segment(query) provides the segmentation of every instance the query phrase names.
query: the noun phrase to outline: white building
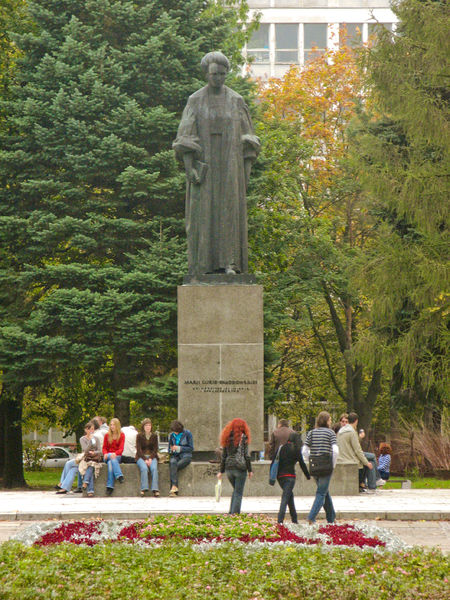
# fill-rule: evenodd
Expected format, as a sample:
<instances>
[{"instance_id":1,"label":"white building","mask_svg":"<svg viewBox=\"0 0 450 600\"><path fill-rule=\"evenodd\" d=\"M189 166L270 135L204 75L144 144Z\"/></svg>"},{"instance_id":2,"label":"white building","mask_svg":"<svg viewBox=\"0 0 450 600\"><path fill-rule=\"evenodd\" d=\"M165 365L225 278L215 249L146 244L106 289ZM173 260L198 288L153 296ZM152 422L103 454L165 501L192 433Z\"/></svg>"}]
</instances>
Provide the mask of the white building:
<instances>
[{"instance_id":1,"label":"white building","mask_svg":"<svg viewBox=\"0 0 450 600\"><path fill-rule=\"evenodd\" d=\"M345 29L349 42L354 45L366 43L379 23L392 30L397 20L391 9L389 0L248 0L251 17L256 13L261 13L260 27L247 45L247 55L253 57L254 61L251 66L251 76L264 78L282 76L292 64L304 65L311 57L328 49L338 48L342 40L342 33Z\"/></svg>"}]
</instances>

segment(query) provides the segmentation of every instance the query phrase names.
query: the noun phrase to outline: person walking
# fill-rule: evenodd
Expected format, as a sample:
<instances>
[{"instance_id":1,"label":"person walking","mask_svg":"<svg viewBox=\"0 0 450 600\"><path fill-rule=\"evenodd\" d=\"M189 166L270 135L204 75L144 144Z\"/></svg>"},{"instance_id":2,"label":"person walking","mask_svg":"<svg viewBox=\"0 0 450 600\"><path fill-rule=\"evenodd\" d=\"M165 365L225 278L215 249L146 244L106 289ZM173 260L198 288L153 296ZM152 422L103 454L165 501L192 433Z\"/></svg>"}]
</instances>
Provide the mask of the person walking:
<instances>
[{"instance_id":1,"label":"person walking","mask_svg":"<svg viewBox=\"0 0 450 600\"><path fill-rule=\"evenodd\" d=\"M247 474L247 472L250 479L253 475L248 448L250 441L250 431L246 422L242 419L236 418L229 422L221 432L220 441L222 452L220 471L216 476L220 481L224 472L225 472L233 488L233 492L230 505L229 514L239 514L241 510L241 505Z\"/></svg>"},{"instance_id":2,"label":"person walking","mask_svg":"<svg viewBox=\"0 0 450 600\"><path fill-rule=\"evenodd\" d=\"M141 485L141 489L140 493L141 497L145 496L145 493L149 491L149 483L148 474L150 470L152 482L151 488L154 497L160 497L158 477L158 460L157 456L158 448L158 439L157 434L152 431L152 423L149 418L145 418L141 423L141 429L136 438L136 463L140 471Z\"/></svg>"},{"instance_id":3,"label":"person walking","mask_svg":"<svg viewBox=\"0 0 450 600\"><path fill-rule=\"evenodd\" d=\"M169 497L174 497L179 494L178 481L178 472L188 466L192 460L193 446L193 438L192 434L189 430L185 429L181 421L173 420L170 427L171 431L169 437L168 448L170 456L169 465L171 488L169 492Z\"/></svg>"},{"instance_id":4,"label":"person walking","mask_svg":"<svg viewBox=\"0 0 450 600\"><path fill-rule=\"evenodd\" d=\"M287 507L289 507L290 516L293 523L298 523L298 521L293 492L296 481L296 473L295 466L298 461L306 478L309 480L310 476L301 452L302 444L300 435L291 429L288 439L281 445L279 453L279 464L277 478L278 483L282 490L282 495L277 519L278 523L283 523ZM272 458L274 460L278 451L278 448Z\"/></svg>"},{"instance_id":5,"label":"person walking","mask_svg":"<svg viewBox=\"0 0 450 600\"><path fill-rule=\"evenodd\" d=\"M327 523L334 523L336 516L331 496L329 492L329 487L334 468L339 452L335 433L331 428L331 415L327 412L322 410L317 417L315 429L309 431L304 445L302 449L302 453L305 463L309 460L310 467L309 471L316 481L317 486L315 498L308 517L308 524L314 524L318 513L322 507L324 507Z\"/></svg>"},{"instance_id":6,"label":"person walking","mask_svg":"<svg viewBox=\"0 0 450 600\"><path fill-rule=\"evenodd\" d=\"M114 489L114 485L116 478L121 483L123 483L124 479L120 466L121 459L124 448L125 436L121 431L121 425L119 419L113 418L110 422L108 433L104 437L102 453L103 451L104 460L107 464L107 480L106 493L109 497Z\"/></svg>"}]
</instances>

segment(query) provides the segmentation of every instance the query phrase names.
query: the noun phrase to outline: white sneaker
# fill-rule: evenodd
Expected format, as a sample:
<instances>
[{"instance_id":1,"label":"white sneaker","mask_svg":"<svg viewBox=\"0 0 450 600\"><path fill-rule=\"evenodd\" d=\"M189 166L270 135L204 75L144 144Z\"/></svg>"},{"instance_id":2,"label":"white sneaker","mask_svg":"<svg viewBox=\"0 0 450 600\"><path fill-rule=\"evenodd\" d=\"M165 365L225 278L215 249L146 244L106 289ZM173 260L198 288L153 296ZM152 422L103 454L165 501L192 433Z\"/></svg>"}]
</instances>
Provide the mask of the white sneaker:
<instances>
[{"instance_id":1,"label":"white sneaker","mask_svg":"<svg viewBox=\"0 0 450 600\"><path fill-rule=\"evenodd\" d=\"M375 489L368 489L367 492L369 494L374 494L378 491Z\"/></svg>"},{"instance_id":2,"label":"white sneaker","mask_svg":"<svg viewBox=\"0 0 450 600\"><path fill-rule=\"evenodd\" d=\"M376 483L377 486L381 486L385 485L386 481L380 478L380 479L377 480Z\"/></svg>"}]
</instances>

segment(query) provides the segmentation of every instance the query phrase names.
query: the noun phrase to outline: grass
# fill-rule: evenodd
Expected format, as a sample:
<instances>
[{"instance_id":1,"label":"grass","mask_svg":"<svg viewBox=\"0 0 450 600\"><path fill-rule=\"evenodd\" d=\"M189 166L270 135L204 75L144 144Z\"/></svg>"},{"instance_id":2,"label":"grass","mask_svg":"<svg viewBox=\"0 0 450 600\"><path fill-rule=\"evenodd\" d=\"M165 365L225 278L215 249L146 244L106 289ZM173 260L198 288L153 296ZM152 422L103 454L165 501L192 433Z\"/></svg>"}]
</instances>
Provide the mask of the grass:
<instances>
[{"instance_id":1,"label":"grass","mask_svg":"<svg viewBox=\"0 0 450 600\"><path fill-rule=\"evenodd\" d=\"M25 471L25 478L29 486L36 490L46 490L53 489L54 487L59 481L62 469L49 468L42 471ZM444 480L428 477L415 477L411 479L413 489L450 489L450 480ZM385 484L384 489L401 489L401 483L390 483L389 481ZM392 477L393 479L397 479L397 477Z\"/></svg>"},{"instance_id":2,"label":"grass","mask_svg":"<svg viewBox=\"0 0 450 600\"><path fill-rule=\"evenodd\" d=\"M40 471L25 471L25 479L28 485L35 490L44 490L53 489L55 485L59 483L60 478L62 469L58 468L50 468ZM76 484L76 477L75 482Z\"/></svg>"},{"instance_id":3,"label":"grass","mask_svg":"<svg viewBox=\"0 0 450 600\"><path fill-rule=\"evenodd\" d=\"M54 597L60 600L132 600L159 600L164 597L179 600L298 600L302 599L365 600L409 600L413 599L442 600L448 591L449 560L438 551L428 552L417 549L412 551L377 555L372 552L349 549L330 548L262 547L253 550L246 546L225 545L200 551L193 544L171 541L155 547L143 548L122 544L103 544L92 548L65 544L41 548L35 547L28 548L16 542L8 542L0 545L0 563L1 567L0 596L1 600L46 600Z\"/></svg>"},{"instance_id":4,"label":"grass","mask_svg":"<svg viewBox=\"0 0 450 600\"><path fill-rule=\"evenodd\" d=\"M445 480L429 477L398 477L392 476L392 479L405 479L409 478L411 481L412 489L450 489L450 480ZM386 484L383 487L383 489L401 489L401 483L392 483L388 480Z\"/></svg>"}]
</instances>

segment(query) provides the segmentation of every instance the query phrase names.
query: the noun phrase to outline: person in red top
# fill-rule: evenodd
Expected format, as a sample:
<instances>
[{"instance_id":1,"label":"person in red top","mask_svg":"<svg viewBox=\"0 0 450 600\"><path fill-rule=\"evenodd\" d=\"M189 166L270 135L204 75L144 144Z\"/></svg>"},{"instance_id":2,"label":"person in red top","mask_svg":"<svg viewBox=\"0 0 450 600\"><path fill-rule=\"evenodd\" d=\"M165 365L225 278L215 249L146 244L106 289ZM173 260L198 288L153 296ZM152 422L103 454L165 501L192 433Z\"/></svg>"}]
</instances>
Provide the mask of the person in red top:
<instances>
[{"instance_id":1,"label":"person in red top","mask_svg":"<svg viewBox=\"0 0 450 600\"><path fill-rule=\"evenodd\" d=\"M119 419L113 418L110 423L108 433L105 435L103 443L103 453L104 459L107 464L108 473L107 474L107 482L106 493L109 497L114 489L115 480L118 479L120 483L123 483L124 479L120 466L121 459L124 448L125 437L121 430L121 425Z\"/></svg>"}]
</instances>

